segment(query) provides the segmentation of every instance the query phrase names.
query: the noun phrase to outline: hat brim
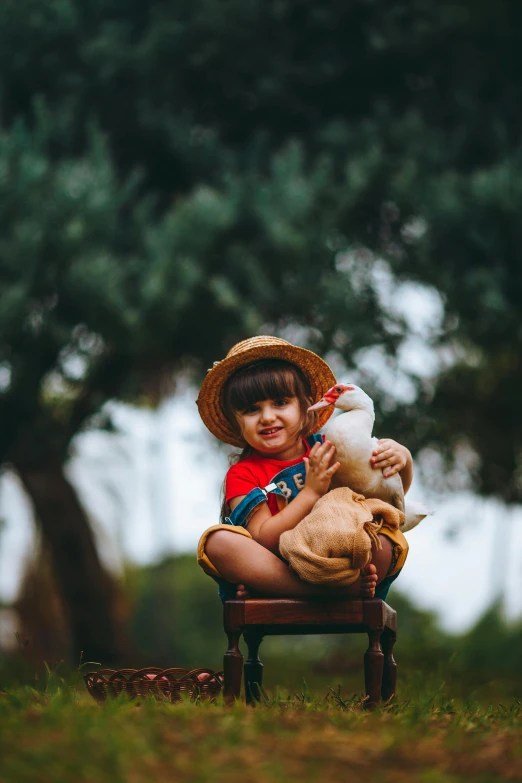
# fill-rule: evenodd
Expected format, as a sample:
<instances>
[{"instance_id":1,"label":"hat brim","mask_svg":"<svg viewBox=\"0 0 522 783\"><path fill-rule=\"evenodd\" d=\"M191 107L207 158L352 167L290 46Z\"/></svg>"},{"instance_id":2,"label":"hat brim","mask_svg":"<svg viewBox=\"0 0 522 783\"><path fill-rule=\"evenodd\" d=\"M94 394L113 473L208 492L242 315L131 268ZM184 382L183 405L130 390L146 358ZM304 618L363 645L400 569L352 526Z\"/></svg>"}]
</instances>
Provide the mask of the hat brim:
<instances>
[{"instance_id":1,"label":"hat brim","mask_svg":"<svg viewBox=\"0 0 522 783\"><path fill-rule=\"evenodd\" d=\"M222 394L225 383L237 370L251 363L264 359L280 359L296 365L304 372L309 381L313 403L319 401L325 392L336 383L336 379L327 363L316 354L308 350L283 341L267 342L278 338L268 338L266 343L260 343L257 337L257 344L238 353L228 356L209 370L202 384L197 402L200 415L207 428L221 441L237 447L243 447L247 444L231 427L223 412ZM320 430L333 413L334 408L332 406L320 412L312 432Z\"/></svg>"}]
</instances>

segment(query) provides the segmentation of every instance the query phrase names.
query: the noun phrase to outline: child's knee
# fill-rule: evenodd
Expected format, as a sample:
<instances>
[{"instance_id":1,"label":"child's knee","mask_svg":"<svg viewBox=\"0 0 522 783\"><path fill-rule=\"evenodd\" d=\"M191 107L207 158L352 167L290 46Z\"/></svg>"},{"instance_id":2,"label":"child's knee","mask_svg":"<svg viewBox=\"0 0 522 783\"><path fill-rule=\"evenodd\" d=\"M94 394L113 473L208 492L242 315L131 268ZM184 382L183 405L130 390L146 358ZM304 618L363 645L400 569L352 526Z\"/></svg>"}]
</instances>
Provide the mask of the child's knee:
<instances>
[{"instance_id":1,"label":"child's knee","mask_svg":"<svg viewBox=\"0 0 522 783\"><path fill-rule=\"evenodd\" d=\"M205 551L212 562L220 557L226 550L230 548L231 543L231 539L236 538L227 531L215 531L210 534L207 539L205 545Z\"/></svg>"},{"instance_id":2,"label":"child's knee","mask_svg":"<svg viewBox=\"0 0 522 783\"><path fill-rule=\"evenodd\" d=\"M377 570L378 582L379 583L387 576L391 566L393 554L393 544L387 536L379 534L379 538L381 545L381 549L376 548L375 544L372 544L372 557L371 561L375 566Z\"/></svg>"}]
</instances>

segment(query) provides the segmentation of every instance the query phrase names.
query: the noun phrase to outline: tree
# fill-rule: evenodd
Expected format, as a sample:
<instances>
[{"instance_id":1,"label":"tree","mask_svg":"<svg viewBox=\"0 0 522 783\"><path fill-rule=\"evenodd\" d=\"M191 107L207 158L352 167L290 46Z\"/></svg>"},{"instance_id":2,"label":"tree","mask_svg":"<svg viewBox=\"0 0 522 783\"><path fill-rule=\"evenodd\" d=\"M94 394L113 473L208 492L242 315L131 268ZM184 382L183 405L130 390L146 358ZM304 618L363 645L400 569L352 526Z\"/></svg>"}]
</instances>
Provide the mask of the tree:
<instances>
[{"instance_id":1,"label":"tree","mask_svg":"<svg viewBox=\"0 0 522 783\"><path fill-rule=\"evenodd\" d=\"M518 475L520 435L513 391L521 371L516 347L520 328L518 250L520 86L517 79L521 11L513 0L497 5L483 1L467 8L453 0L440 3L372 0L315 5L296 0L260 2L202 0L167 5L158 0L141 3L21 0L0 8L1 137L0 368L0 463L13 463L30 492L53 557L73 627L74 647L106 661L119 655L112 584L100 567L85 516L61 470L72 438L114 397L132 398L159 386L151 381L186 364L202 372L235 341L261 329L301 328L302 339L319 352L334 351L347 366L355 366L360 348L379 344L391 358L403 339L403 323L380 302L373 271L385 258L396 280L414 279L437 288L444 298L445 320L435 340L452 357L446 370L429 383L416 378L417 398L409 406L390 405L390 395L380 395L381 426L417 447L433 443L450 457L464 444L477 458L476 487L511 501L521 499Z\"/></svg>"},{"instance_id":2,"label":"tree","mask_svg":"<svg viewBox=\"0 0 522 783\"><path fill-rule=\"evenodd\" d=\"M51 161L49 129L56 126L44 110L31 131L19 123L0 139L0 154L9 177L3 178L2 243L1 343L4 378L0 407L3 425L0 440L1 462L13 464L32 498L45 541L50 548L61 593L72 625L74 654L86 649L91 657L108 660L123 656L122 633L117 620L115 590L99 563L85 515L62 471L71 439L109 399L151 393L151 378L196 357L207 364L237 337L257 330L264 319L282 320L279 296L285 297L284 319L302 317L303 308L312 310L318 288L331 272L335 253L327 247L320 219L313 214L326 182L320 170L304 179L302 158L297 148L274 160L272 172L263 178L263 188L254 189L251 181L232 179L219 190L201 186L157 217L152 203L136 195L140 181L118 182L107 150L95 131L83 156ZM322 243L326 271L316 271L308 259Z\"/></svg>"}]
</instances>

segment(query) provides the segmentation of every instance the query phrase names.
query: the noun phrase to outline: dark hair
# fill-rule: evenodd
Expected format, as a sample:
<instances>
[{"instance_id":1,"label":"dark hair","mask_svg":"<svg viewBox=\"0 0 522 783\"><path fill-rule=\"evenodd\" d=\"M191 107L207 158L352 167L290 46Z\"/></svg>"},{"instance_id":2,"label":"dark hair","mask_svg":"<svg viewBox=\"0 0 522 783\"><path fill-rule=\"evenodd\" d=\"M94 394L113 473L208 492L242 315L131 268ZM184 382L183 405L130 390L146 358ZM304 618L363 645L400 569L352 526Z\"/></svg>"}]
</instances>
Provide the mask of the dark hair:
<instances>
[{"instance_id":1,"label":"dark hair","mask_svg":"<svg viewBox=\"0 0 522 783\"><path fill-rule=\"evenodd\" d=\"M247 365L236 371L227 381L223 388L222 399L223 410L230 425L239 436L240 428L235 414L244 411L254 404L263 400L277 399L285 397L296 397L301 408L302 420L301 436L305 437L313 431L317 416L316 412L308 412L308 408L314 401L311 395L310 385L307 377L297 365L278 359L266 359ZM247 445L240 454L231 457L231 465L248 458L252 452L251 447ZM225 497L225 488L223 485L223 502L221 512L221 522L230 512Z\"/></svg>"}]
</instances>

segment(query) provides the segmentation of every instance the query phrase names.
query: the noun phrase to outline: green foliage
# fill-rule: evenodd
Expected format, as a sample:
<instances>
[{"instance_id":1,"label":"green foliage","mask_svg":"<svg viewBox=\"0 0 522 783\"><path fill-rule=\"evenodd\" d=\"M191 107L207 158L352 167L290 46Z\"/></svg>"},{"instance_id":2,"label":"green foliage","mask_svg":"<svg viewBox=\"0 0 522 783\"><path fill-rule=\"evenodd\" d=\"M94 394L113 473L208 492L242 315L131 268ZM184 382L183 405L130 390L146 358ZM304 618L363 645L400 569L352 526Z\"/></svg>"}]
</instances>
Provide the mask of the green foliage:
<instances>
[{"instance_id":1,"label":"green foliage","mask_svg":"<svg viewBox=\"0 0 522 783\"><path fill-rule=\"evenodd\" d=\"M135 645L143 665L155 666L197 668L206 666L218 670L222 668L223 647L226 640L222 624L222 605L217 593L217 585L197 567L194 555L172 556L155 565L129 569L126 576L126 582L131 598L132 633Z\"/></svg>"},{"instance_id":2,"label":"green foliage","mask_svg":"<svg viewBox=\"0 0 522 783\"><path fill-rule=\"evenodd\" d=\"M520 673L520 659L522 648L522 623L508 624L503 617L500 606L493 606L484 614L473 628L462 637L459 653L465 663L475 671L482 673L486 672L500 679L509 674L514 675Z\"/></svg>"},{"instance_id":3,"label":"green foliage","mask_svg":"<svg viewBox=\"0 0 522 783\"><path fill-rule=\"evenodd\" d=\"M203 184L176 202L175 206L156 217L153 202L138 196L141 178L132 176L124 183L118 183L108 148L97 130L91 131L89 146L81 158L66 157L52 163L48 159L52 125L48 111L43 109L33 130L20 123L2 137L0 151L3 162L5 195L0 223L4 227L0 273L3 283L0 295L0 360L9 380L0 391L0 413L9 423L0 440L3 458L19 463L64 457L72 435L110 397L136 395L146 379L168 365L177 366L184 358L209 363L220 345L229 345L235 337L256 331L264 319L285 322L307 310L313 315L318 291L335 288L333 250L327 246L328 223L317 210L318 202L327 198L327 179L321 166L305 175L305 163L298 144L277 155L261 189L252 181L230 176L219 191ZM352 313L360 312L361 344L376 338L363 315L368 302L352 298ZM42 433L38 443L30 443L23 435L30 426ZM327 317L318 312L316 320L328 328ZM286 300L283 311L278 296ZM314 257L322 264L314 269ZM12 193L11 180L18 184Z\"/></svg>"},{"instance_id":4,"label":"green foliage","mask_svg":"<svg viewBox=\"0 0 522 783\"><path fill-rule=\"evenodd\" d=\"M470 476L479 490L514 502L521 497L518 467L521 437L514 393L521 379L518 345L521 276L518 261L520 196L520 85L515 75L520 54L520 8L514 0L503 3L501 13L485 1L466 8L456 2L328 2L317 7L299 2L252 2L201 0L169 6L162 3L87 3L66 0L48 7L37 0L22 0L0 8L3 136L0 163L5 194L2 217L0 364L13 375L12 388L0 394L0 411L12 424L0 450L1 459L20 457L20 419L32 416L51 452L62 453L79 426L112 396L136 396L152 373L187 360L203 369L235 340L264 328L278 331L291 324L306 326L301 338L320 351L336 351L349 366L355 366L360 348L380 344L391 354L401 343L404 325L377 295L373 269L385 257L395 277L436 287L443 297L446 318L432 340L446 358L439 380L412 379L418 391L414 405L398 406L375 384L383 430L402 436L414 448L434 444L450 461L465 446L477 456ZM52 376L83 399L82 405L50 422L40 392ZM72 383L63 370L63 357L78 353L78 329L96 346L85 359L88 369ZM12 404L21 384L36 391L23 407ZM339 263L339 252L362 247L351 267ZM39 367L26 368L33 355L43 356Z\"/></svg>"}]
</instances>

